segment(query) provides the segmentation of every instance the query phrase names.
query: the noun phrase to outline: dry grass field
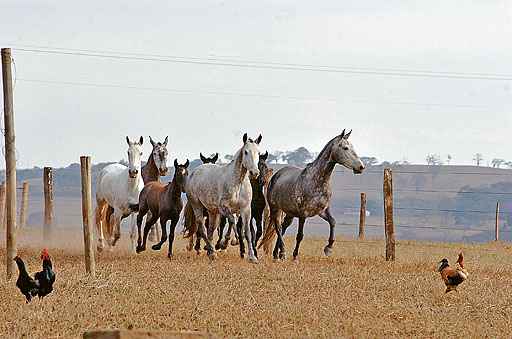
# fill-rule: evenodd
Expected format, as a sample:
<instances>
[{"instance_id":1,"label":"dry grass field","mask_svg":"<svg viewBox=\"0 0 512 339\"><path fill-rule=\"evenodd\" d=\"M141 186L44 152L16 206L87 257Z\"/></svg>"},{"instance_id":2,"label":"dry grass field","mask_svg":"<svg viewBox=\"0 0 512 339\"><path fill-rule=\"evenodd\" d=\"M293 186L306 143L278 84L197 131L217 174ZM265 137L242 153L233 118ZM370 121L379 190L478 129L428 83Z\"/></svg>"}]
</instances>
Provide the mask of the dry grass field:
<instances>
[{"instance_id":1,"label":"dry grass field","mask_svg":"<svg viewBox=\"0 0 512 339\"><path fill-rule=\"evenodd\" d=\"M171 262L165 257L166 247L159 253L148 251L139 255L129 254L125 241L118 251L97 256L98 276L94 280L85 275L81 252L82 242L79 231L75 235L61 234L59 240L49 246L58 275L54 293L41 302L37 300L27 305L13 282L5 282L4 268L0 276L0 337L78 338L87 329L104 328L206 331L220 337L500 337L509 337L512 330L512 246L505 243L475 245L397 241L397 262L386 262L383 257L384 243L380 240L363 241L338 239L332 258L323 258L324 239L305 239L299 263L288 261L275 263L266 256L258 266L239 259L235 248L231 248L211 264L204 255L199 256L185 251L183 240L177 241L175 257ZM445 256L453 262L461 248L465 254L465 261L470 277L456 292L444 295L444 286L435 270L436 263ZM38 258L41 242L33 236L20 236L20 255L25 259L31 272L40 269ZM292 238L288 238L288 253L291 253ZM0 250L0 256L3 264L6 251Z\"/></svg>"}]
</instances>

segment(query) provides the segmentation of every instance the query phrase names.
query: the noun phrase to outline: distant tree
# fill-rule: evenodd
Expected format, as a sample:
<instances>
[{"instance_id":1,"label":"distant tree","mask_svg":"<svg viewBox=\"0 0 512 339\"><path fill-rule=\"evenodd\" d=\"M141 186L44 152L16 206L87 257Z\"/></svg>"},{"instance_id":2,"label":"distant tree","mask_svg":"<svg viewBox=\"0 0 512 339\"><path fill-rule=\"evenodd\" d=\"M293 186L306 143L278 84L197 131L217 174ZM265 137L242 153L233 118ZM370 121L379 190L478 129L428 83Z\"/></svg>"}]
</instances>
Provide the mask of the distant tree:
<instances>
[{"instance_id":1,"label":"distant tree","mask_svg":"<svg viewBox=\"0 0 512 339\"><path fill-rule=\"evenodd\" d=\"M224 157L224 158L227 162L231 162L234 158L234 156L229 154L226 154Z\"/></svg>"},{"instance_id":2,"label":"distant tree","mask_svg":"<svg viewBox=\"0 0 512 339\"><path fill-rule=\"evenodd\" d=\"M482 154L480 153L476 153L474 156L473 161L475 161L476 165L476 166L480 166L484 159Z\"/></svg>"},{"instance_id":3,"label":"distant tree","mask_svg":"<svg viewBox=\"0 0 512 339\"><path fill-rule=\"evenodd\" d=\"M311 153L304 147L300 147L294 151L289 152L285 154L282 158L289 164L296 165L302 165L313 159L313 157Z\"/></svg>"},{"instance_id":4,"label":"distant tree","mask_svg":"<svg viewBox=\"0 0 512 339\"><path fill-rule=\"evenodd\" d=\"M387 161L383 161L380 165L380 166L387 167L392 166L392 165L391 163Z\"/></svg>"},{"instance_id":5,"label":"distant tree","mask_svg":"<svg viewBox=\"0 0 512 339\"><path fill-rule=\"evenodd\" d=\"M119 159L119 164L121 164L127 166L129 165L127 161L125 159L121 159L120 161Z\"/></svg>"},{"instance_id":6,"label":"distant tree","mask_svg":"<svg viewBox=\"0 0 512 339\"><path fill-rule=\"evenodd\" d=\"M268 158L269 163L271 163L273 162L277 164L281 158L284 153L285 152L279 151L274 151L273 153L269 153Z\"/></svg>"},{"instance_id":7,"label":"distant tree","mask_svg":"<svg viewBox=\"0 0 512 339\"><path fill-rule=\"evenodd\" d=\"M449 153L447 156L447 165L450 165L452 158L452 157Z\"/></svg>"},{"instance_id":8,"label":"distant tree","mask_svg":"<svg viewBox=\"0 0 512 339\"><path fill-rule=\"evenodd\" d=\"M438 154L429 154L426 156L426 160L427 164L433 166L442 165L442 163Z\"/></svg>"},{"instance_id":9,"label":"distant tree","mask_svg":"<svg viewBox=\"0 0 512 339\"><path fill-rule=\"evenodd\" d=\"M512 168L512 161L507 161L503 164L509 168Z\"/></svg>"},{"instance_id":10,"label":"distant tree","mask_svg":"<svg viewBox=\"0 0 512 339\"><path fill-rule=\"evenodd\" d=\"M503 159L494 158L491 162L492 167L495 168L500 168L501 166L502 165L506 163L507 162Z\"/></svg>"},{"instance_id":11,"label":"distant tree","mask_svg":"<svg viewBox=\"0 0 512 339\"><path fill-rule=\"evenodd\" d=\"M365 166L366 167L370 167L377 164L378 163L378 159L375 157L368 157L364 156L359 158L361 159L361 160Z\"/></svg>"}]
</instances>

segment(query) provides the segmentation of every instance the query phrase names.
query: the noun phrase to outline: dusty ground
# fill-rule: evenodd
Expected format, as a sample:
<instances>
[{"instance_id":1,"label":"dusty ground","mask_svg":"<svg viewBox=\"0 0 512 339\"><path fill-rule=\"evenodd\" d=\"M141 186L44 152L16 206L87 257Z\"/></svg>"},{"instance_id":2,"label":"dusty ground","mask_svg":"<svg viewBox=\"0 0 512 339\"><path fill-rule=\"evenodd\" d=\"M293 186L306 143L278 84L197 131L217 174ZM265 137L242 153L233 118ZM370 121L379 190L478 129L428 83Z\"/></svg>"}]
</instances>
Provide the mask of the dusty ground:
<instances>
[{"instance_id":1,"label":"dusty ground","mask_svg":"<svg viewBox=\"0 0 512 339\"><path fill-rule=\"evenodd\" d=\"M114 253L103 254L97 258L98 277L92 280L85 275L81 252L81 236L78 232L73 236L63 235L50 248L58 274L54 293L42 302L37 300L27 305L12 281L6 283L4 268L0 276L0 337L79 337L85 330L95 328L137 328L167 330L196 329L210 332L221 337L413 337L509 337L512 329L512 246L504 243L481 245L441 244L398 241L396 263L386 262L383 257L384 243L379 240L372 241L338 240L332 258L323 258L324 239L305 239L299 263L290 261L274 263L267 258L256 266L239 259L233 247L211 264L204 255L198 256L185 251L183 241L178 241L175 257L171 262L165 257L166 247L159 253L148 251L139 255L132 255L123 248ZM436 262L445 257L454 262L460 249L464 250L469 280L459 287L460 293L444 294L444 287L435 268ZM22 244L19 253L25 259L31 272L39 269L38 255L40 244L37 238L25 235L19 239ZM0 258L4 262L6 253L2 248ZM287 253L291 253L290 238Z\"/></svg>"}]
</instances>

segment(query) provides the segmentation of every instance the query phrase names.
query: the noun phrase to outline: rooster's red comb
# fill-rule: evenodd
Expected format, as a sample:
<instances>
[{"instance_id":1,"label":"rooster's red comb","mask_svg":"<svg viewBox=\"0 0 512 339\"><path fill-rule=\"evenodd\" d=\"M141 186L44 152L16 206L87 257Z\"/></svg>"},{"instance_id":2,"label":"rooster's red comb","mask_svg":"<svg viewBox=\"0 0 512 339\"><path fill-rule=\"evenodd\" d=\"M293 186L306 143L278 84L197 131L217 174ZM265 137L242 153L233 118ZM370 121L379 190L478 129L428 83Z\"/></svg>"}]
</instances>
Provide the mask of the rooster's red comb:
<instances>
[{"instance_id":1,"label":"rooster's red comb","mask_svg":"<svg viewBox=\"0 0 512 339\"><path fill-rule=\"evenodd\" d=\"M49 258L49 254L47 249L45 247L41 252L41 259L47 259Z\"/></svg>"}]
</instances>

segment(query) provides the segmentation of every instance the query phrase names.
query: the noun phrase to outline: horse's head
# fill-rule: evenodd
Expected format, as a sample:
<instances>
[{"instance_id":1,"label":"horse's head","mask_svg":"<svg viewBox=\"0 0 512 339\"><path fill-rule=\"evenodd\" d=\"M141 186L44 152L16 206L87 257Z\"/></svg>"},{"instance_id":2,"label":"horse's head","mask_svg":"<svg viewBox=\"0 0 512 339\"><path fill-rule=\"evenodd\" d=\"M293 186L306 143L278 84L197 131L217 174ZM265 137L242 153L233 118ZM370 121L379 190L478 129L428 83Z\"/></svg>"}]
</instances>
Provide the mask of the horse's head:
<instances>
[{"instance_id":1,"label":"horse's head","mask_svg":"<svg viewBox=\"0 0 512 339\"><path fill-rule=\"evenodd\" d=\"M215 164L218 159L218 155L220 154L216 153L215 155L212 155L209 157L208 158L203 156L201 152L200 155L200 160L201 160L203 164L212 163L210 164Z\"/></svg>"},{"instance_id":2,"label":"horse's head","mask_svg":"<svg viewBox=\"0 0 512 339\"><path fill-rule=\"evenodd\" d=\"M173 182L174 180L178 186L181 187L181 191L185 194L185 186L187 182L188 176L188 172L189 160L187 159L184 165L179 165L176 158L174 161L174 167L175 169Z\"/></svg>"},{"instance_id":3,"label":"horse's head","mask_svg":"<svg viewBox=\"0 0 512 339\"><path fill-rule=\"evenodd\" d=\"M352 145L348 139L352 131L345 134L345 130L343 130L340 136L334 140L334 144L331 153L331 160L347 168L352 169L355 174L360 174L365 168L363 163L356 153Z\"/></svg>"},{"instance_id":4,"label":"horse's head","mask_svg":"<svg viewBox=\"0 0 512 339\"><path fill-rule=\"evenodd\" d=\"M166 137L163 143L158 142L154 142L150 135L150 141L153 147L152 154L154 162L159 172L159 176L165 176L168 170L167 165L167 158L168 152L166 147L168 142L168 137Z\"/></svg>"},{"instance_id":5,"label":"horse's head","mask_svg":"<svg viewBox=\"0 0 512 339\"><path fill-rule=\"evenodd\" d=\"M243 137L243 142L244 144L240 152L241 152L242 162L242 166L248 171L250 176L255 178L259 176L260 172L258 168L259 157L259 153L258 146L262 138L261 133L256 140L249 139L246 132Z\"/></svg>"},{"instance_id":6,"label":"horse's head","mask_svg":"<svg viewBox=\"0 0 512 339\"><path fill-rule=\"evenodd\" d=\"M262 187L266 186L268 184L273 173L273 169L269 167L268 166L266 162L266 161L268 157L268 151L264 154L260 154L259 157L258 168L260 172L260 174L258 178L258 184Z\"/></svg>"},{"instance_id":7,"label":"horse's head","mask_svg":"<svg viewBox=\"0 0 512 339\"><path fill-rule=\"evenodd\" d=\"M128 144L128 170L130 178L136 178L141 171L141 161L142 151L143 137L141 136L138 142L131 142L127 135L126 140Z\"/></svg>"}]
</instances>

